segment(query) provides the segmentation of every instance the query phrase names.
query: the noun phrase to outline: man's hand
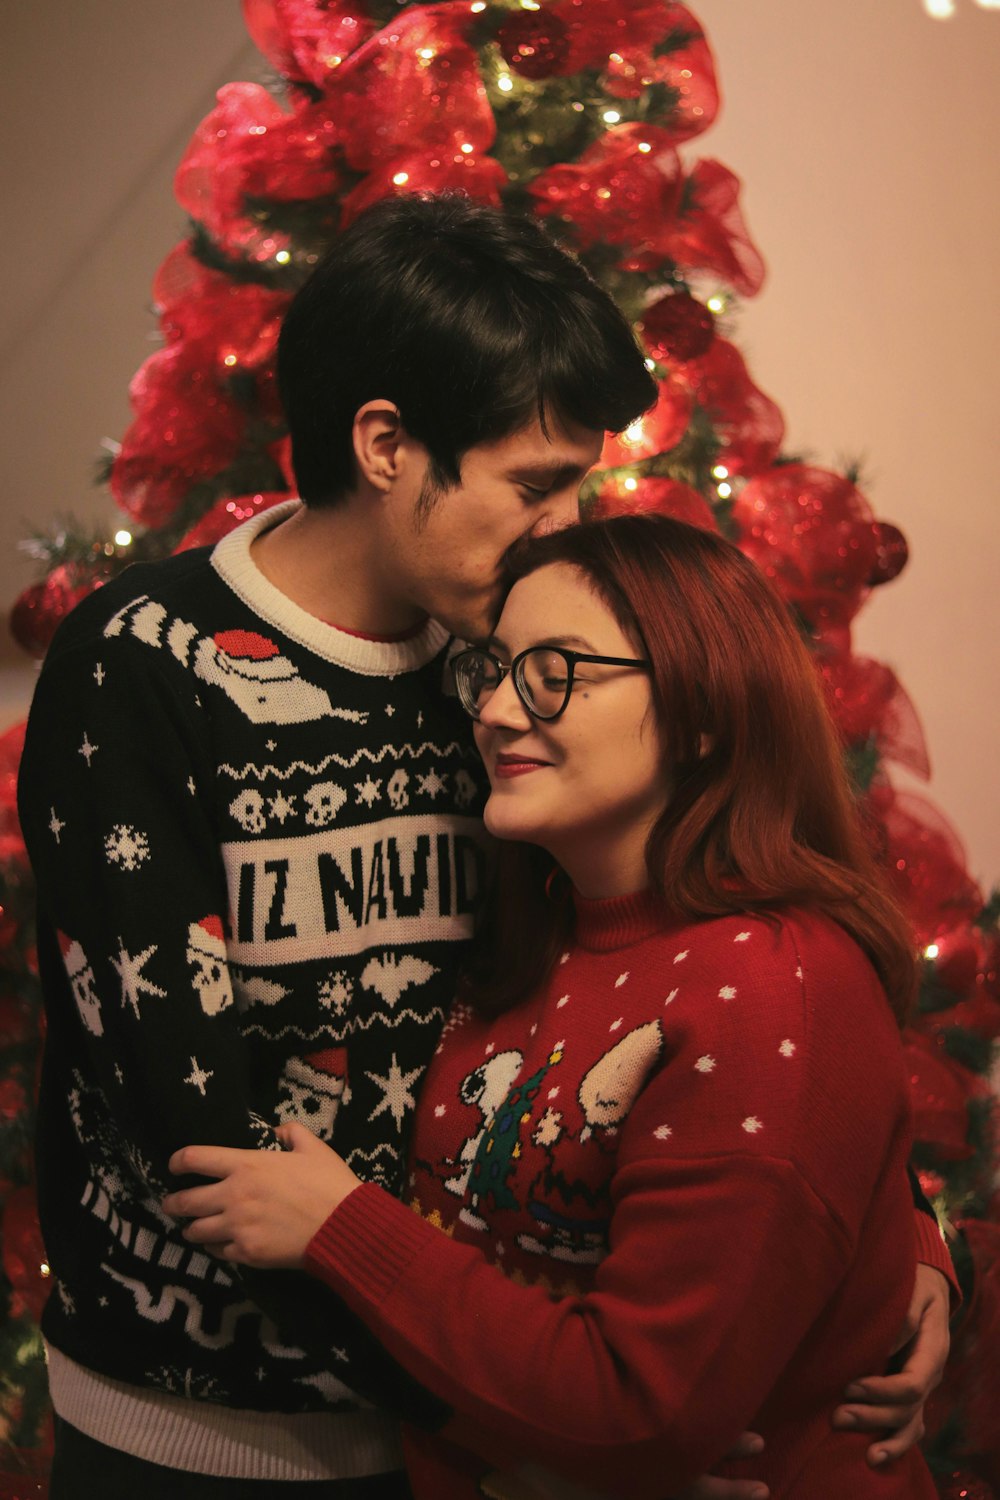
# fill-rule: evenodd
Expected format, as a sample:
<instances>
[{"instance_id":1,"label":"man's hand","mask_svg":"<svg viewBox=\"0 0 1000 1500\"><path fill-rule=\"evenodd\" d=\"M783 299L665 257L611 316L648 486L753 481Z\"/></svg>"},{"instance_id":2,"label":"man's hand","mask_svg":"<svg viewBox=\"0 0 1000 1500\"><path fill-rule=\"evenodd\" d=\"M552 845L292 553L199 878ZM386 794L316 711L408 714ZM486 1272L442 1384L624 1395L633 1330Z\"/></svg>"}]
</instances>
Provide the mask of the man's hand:
<instances>
[{"instance_id":1,"label":"man's hand","mask_svg":"<svg viewBox=\"0 0 1000 1500\"><path fill-rule=\"evenodd\" d=\"M875 1467L901 1457L924 1436L923 1408L929 1396L941 1380L949 1348L950 1289L946 1278L933 1267L918 1263L914 1293L893 1354L905 1359L896 1375L865 1377L845 1388L848 1403L837 1408L832 1417L834 1427L871 1431L890 1429L891 1436L883 1436L867 1450L868 1462Z\"/></svg>"},{"instance_id":2,"label":"man's hand","mask_svg":"<svg viewBox=\"0 0 1000 1500\"><path fill-rule=\"evenodd\" d=\"M182 1231L186 1240L203 1245L219 1258L263 1269L302 1267L306 1246L329 1215L360 1182L341 1157L299 1124L282 1125L277 1134L287 1149L280 1153L206 1146L188 1146L174 1153L168 1165L175 1175L199 1175L217 1179L209 1184L172 1193L163 1200L163 1210L174 1217L191 1219Z\"/></svg>"},{"instance_id":3,"label":"man's hand","mask_svg":"<svg viewBox=\"0 0 1000 1500\"><path fill-rule=\"evenodd\" d=\"M768 1487L759 1481L749 1480L730 1480L704 1475L676 1495L675 1500L766 1500L770 1493ZM725 1459L742 1459L756 1456L764 1450L764 1440L757 1434L748 1432L743 1434L734 1447L725 1455Z\"/></svg>"}]
</instances>

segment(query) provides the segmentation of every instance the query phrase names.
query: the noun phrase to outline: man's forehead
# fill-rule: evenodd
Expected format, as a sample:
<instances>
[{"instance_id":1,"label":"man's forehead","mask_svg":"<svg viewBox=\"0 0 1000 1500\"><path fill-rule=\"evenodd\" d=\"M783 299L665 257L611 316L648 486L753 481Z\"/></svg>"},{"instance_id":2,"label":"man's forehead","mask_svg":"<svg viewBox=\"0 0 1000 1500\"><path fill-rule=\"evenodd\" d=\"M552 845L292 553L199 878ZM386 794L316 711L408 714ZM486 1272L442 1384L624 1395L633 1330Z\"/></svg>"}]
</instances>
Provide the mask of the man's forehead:
<instances>
[{"instance_id":1,"label":"man's forehead","mask_svg":"<svg viewBox=\"0 0 1000 1500\"><path fill-rule=\"evenodd\" d=\"M587 469L597 460L604 442L604 433L570 423L558 422L549 417L546 422L547 432L543 431L540 421L536 420L532 425L510 435L495 446L499 455L509 462L524 463L553 470L582 467Z\"/></svg>"}]
</instances>

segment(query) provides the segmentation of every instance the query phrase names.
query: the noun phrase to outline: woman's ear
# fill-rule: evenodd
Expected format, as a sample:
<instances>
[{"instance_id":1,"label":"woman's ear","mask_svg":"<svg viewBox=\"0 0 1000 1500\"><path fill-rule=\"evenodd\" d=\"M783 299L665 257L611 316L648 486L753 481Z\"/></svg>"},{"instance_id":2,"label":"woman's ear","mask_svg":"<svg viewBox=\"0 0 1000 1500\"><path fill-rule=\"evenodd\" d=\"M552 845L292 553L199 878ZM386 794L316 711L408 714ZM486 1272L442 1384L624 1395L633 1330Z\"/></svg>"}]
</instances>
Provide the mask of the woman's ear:
<instances>
[{"instance_id":1,"label":"woman's ear","mask_svg":"<svg viewBox=\"0 0 1000 1500\"><path fill-rule=\"evenodd\" d=\"M401 439L403 432L399 411L390 401L378 399L365 403L355 415L352 431L352 443L359 478L369 486L383 492L388 492L399 472Z\"/></svg>"}]
</instances>

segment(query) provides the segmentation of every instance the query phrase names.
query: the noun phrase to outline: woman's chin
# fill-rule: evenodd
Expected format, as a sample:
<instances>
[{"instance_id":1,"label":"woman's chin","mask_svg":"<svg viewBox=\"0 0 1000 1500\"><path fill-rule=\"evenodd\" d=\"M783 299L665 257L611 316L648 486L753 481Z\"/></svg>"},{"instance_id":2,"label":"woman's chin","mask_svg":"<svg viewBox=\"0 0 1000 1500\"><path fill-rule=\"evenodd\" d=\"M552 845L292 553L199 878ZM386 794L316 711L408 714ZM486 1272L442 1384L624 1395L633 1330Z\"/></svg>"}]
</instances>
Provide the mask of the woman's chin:
<instances>
[{"instance_id":1,"label":"woman's chin","mask_svg":"<svg viewBox=\"0 0 1000 1500\"><path fill-rule=\"evenodd\" d=\"M488 832L498 839L539 842L537 825L534 821L524 816L523 811L511 805L510 799L493 793L487 801L483 814L483 822Z\"/></svg>"}]
</instances>

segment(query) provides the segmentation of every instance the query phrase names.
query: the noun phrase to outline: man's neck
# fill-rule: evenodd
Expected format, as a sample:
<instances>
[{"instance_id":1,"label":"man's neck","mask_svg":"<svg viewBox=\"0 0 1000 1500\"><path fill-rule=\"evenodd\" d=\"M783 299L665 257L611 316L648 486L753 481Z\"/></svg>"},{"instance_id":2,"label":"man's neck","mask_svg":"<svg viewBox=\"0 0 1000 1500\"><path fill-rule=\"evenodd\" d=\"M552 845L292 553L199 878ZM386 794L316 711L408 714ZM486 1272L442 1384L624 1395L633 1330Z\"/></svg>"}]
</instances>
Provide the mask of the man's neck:
<instances>
[{"instance_id":1,"label":"man's neck","mask_svg":"<svg viewBox=\"0 0 1000 1500\"><path fill-rule=\"evenodd\" d=\"M409 602L395 597L386 583L380 563L377 532L360 497L350 497L336 507L314 509L302 505L285 520L261 533L251 545L251 558L266 580L295 604L317 618L359 634L381 637L404 634L421 623L421 616Z\"/></svg>"}]
</instances>

